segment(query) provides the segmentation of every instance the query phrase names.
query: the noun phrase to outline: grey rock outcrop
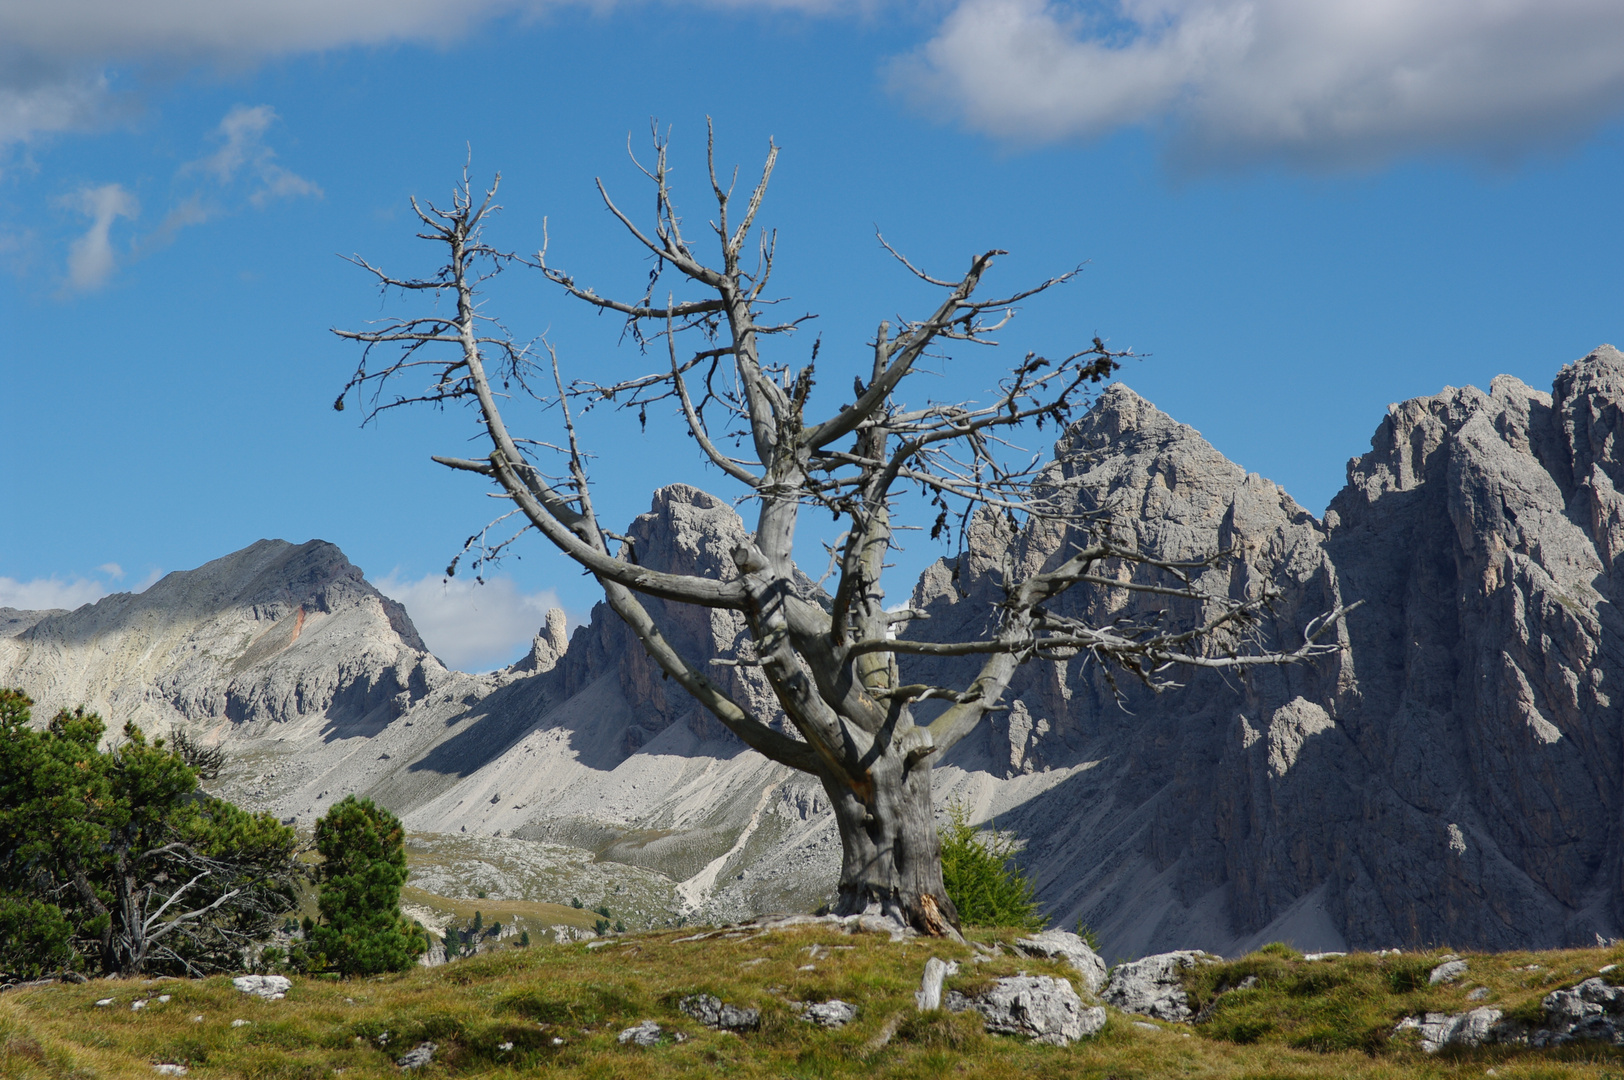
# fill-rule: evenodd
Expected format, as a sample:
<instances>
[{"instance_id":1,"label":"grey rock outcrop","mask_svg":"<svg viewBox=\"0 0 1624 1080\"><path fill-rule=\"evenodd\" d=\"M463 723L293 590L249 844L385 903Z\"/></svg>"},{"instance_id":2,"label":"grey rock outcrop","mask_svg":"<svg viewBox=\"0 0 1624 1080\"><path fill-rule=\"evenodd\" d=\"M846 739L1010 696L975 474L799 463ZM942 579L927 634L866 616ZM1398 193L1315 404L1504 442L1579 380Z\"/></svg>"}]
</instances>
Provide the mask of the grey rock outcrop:
<instances>
[{"instance_id":1,"label":"grey rock outcrop","mask_svg":"<svg viewBox=\"0 0 1624 1080\"><path fill-rule=\"evenodd\" d=\"M952 993L947 1006L954 1011L975 1010L982 1015L986 1029L997 1034L1029 1036L1036 1043L1063 1046L1098 1033L1107 1021L1106 1009L1099 1007L1086 1007L1068 980L1044 976L1020 976L1000 978L989 989L974 997Z\"/></svg>"},{"instance_id":2,"label":"grey rock outcrop","mask_svg":"<svg viewBox=\"0 0 1624 1080\"><path fill-rule=\"evenodd\" d=\"M678 1004L679 1011L712 1029L734 1031L754 1030L760 1026L760 1011L752 1008L745 1008L726 1003L713 995L691 995L680 1000Z\"/></svg>"},{"instance_id":3,"label":"grey rock outcrop","mask_svg":"<svg viewBox=\"0 0 1624 1080\"><path fill-rule=\"evenodd\" d=\"M1183 986L1183 972L1200 964L1217 962L1219 958L1199 951L1184 950L1145 957L1134 962L1118 965L1111 973L1110 979L1100 996L1104 1001L1123 1011L1171 1022L1184 1022L1192 1017L1188 996Z\"/></svg>"},{"instance_id":4,"label":"grey rock outcrop","mask_svg":"<svg viewBox=\"0 0 1624 1080\"><path fill-rule=\"evenodd\" d=\"M1553 991L1542 998L1543 1025L1536 1027L1505 1018L1499 1009L1484 1006L1461 1014L1430 1013L1404 1019L1395 1029L1395 1035L1410 1030L1419 1032L1422 1050L1432 1054L1449 1046L1474 1047L1489 1044L1510 1044L1542 1048L1584 1042L1624 1045L1624 987L1616 987L1595 976L1569 988Z\"/></svg>"},{"instance_id":5,"label":"grey rock outcrop","mask_svg":"<svg viewBox=\"0 0 1624 1080\"><path fill-rule=\"evenodd\" d=\"M821 1003L803 1003L798 1017L803 1021L825 1027L834 1028L842 1027L856 1019L857 1011L855 1006L839 999L832 999Z\"/></svg>"},{"instance_id":6,"label":"grey rock outcrop","mask_svg":"<svg viewBox=\"0 0 1624 1080\"><path fill-rule=\"evenodd\" d=\"M1422 1016L1406 1018L1396 1026L1395 1035L1412 1029L1418 1032L1422 1051L1431 1054L1450 1046L1472 1048L1500 1040L1500 1022L1503 1015L1500 1010L1488 1007L1481 1007L1462 1014L1428 1013Z\"/></svg>"},{"instance_id":7,"label":"grey rock outcrop","mask_svg":"<svg viewBox=\"0 0 1624 1080\"><path fill-rule=\"evenodd\" d=\"M622 1045L633 1045L645 1047L656 1046L662 1041L663 1029L655 1020L644 1020L638 1024L619 1033L617 1040Z\"/></svg>"},{"instance_id":8,"label":"grey rock outcrop","mask_svg":"<svg viewBox=\"0 0 1624 1080\"><path fill-rule=\"evenodd\" d=\"M248 975L232 979L234 988L240 992L256 996L266 1000L281 1000L291 987L291 980L286 977L277 975Z\"/></svg>"},{"instance_id":9,"label":"grey rock outcrop","mask_svg":"<svg viewBox=\"0 0 1624 1080\"><path fill-rule=\"evenodd\" d=\"M1015 945L1028 952L1051 958L1063 959L1080 975L1087 991L1096 995L1107 980L1108 970L1104 961L1082 938L1071 932L1051 929L1016 940Z\"/></svg>"}]
</instances>

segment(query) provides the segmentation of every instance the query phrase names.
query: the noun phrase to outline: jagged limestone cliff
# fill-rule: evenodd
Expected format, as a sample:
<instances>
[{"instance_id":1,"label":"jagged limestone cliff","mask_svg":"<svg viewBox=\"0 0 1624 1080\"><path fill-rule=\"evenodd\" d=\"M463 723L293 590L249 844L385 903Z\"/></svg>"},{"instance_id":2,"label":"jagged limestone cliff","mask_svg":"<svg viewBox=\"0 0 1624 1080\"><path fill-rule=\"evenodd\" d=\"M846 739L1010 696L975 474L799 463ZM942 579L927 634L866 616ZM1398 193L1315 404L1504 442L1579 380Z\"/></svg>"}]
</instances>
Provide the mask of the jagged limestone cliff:
<instances>
[{"instance_id":1,"label":"jagged limestone cliff","mask_svg":"<svg viewBox=\"0 0 1624 1080\"><path fill-rule=\"evenodd\" d=\"M1203 672L1157 696L1082 662L1030 664L1007 713L943 762L936 789L1028 838L1027 860L1058 923L1089 922L1114 957L1179 946L1228 951L1281 936L1309 948L1450 943L1480 947L1563 944L1619 935L1624 916L1619 804L1623 725L1612 684L1624 679L1613 598L1614 561L1624 556L1623 356L1606 346L1562 371L1550 396L1510 379L1395 405L1322 521L1120 385L1063 436L1041 482L1150 552L1176 558L1229 548L1236 560L1206 574L1207 587L1249 596L1268 585L1281 596L1260 630L1262 643L1293 645L1309 617L1358 599L1338 659L1226 678ZM418 831L569 843L668 883L670 904L722 915L813 904L833 886L839 847L817 785L751 754L662 678L606 607L566 639L561 615L550 616L527 660L492 676L447 672L427 653L399 607L376 593L331 545L270 542L73 613L0 612L0 683L21 684L49 707L82 702L159 729L185 724L228 747L230 794L305 822L350 790L379 797ZM1017 532L992 517L977 520L962 556L933 565L916 587L911 635L958 639L993 616L996 559L1007 549L1026 568L1059 561L1077 532L1045 522ZM647 566L728 571L727 552L744 527L726 503L682 485L661 490L629 531ZM664 630L696 659L736 659L743 628L731 614L655 606ZM734 693L770 712L769 691L748 668L715 667ZM1110 598L1079 588L1060 601L1069 614L1108 620Z\"/></svg>"}]
</instances>

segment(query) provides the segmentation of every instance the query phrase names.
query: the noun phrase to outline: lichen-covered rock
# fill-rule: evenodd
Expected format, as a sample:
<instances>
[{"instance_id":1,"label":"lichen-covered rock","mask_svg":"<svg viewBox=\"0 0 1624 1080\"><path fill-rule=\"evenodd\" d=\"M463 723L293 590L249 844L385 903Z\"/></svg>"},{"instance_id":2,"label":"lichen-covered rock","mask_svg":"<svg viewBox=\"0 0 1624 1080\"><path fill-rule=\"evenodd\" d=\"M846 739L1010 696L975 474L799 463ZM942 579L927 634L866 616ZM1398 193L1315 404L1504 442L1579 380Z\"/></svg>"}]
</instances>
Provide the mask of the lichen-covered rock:
<instances>
[{"instance_id":1,"label":"lichen-covered rock","mask_svg":"<svg viewBox=\"0 0 1624 1080\"><path fill-rule=\"evenodd\" d=\"M1182 972L1199 964L1218 962L1218 957L1196 950L1184 950L1145 957L1137 961L1120 965L1111 971L1110 979L1101 995L1103 1000L1123 1011L1172 1022L1188 1021L1192 1015L1184 985Z\"/></svg>"}]
</instances>

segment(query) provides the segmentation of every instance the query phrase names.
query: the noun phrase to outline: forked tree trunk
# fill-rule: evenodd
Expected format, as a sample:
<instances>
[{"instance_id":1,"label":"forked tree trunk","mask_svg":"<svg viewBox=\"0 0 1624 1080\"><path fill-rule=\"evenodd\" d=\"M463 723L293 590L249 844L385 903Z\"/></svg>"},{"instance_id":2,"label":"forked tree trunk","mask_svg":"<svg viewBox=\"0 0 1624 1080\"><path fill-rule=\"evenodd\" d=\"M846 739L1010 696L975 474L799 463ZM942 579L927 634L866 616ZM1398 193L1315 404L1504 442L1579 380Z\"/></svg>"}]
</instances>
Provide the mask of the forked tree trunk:
<instances>
[{"instance_id":1,"label":"forked tree trunk","mask_svg":"<svg viewBox=\"0 0 1624 1080\"><path fill-rule=\"evenodd\" d=\"M908 765L900 753L882 752L868 769L869 784L857 790L836 777L822 777L838 824L844 853L834 914L887 916L926 934L957 937L958 914L943 885L939 840L933 812L930 758Z\"/></svg>"}]
</instances>

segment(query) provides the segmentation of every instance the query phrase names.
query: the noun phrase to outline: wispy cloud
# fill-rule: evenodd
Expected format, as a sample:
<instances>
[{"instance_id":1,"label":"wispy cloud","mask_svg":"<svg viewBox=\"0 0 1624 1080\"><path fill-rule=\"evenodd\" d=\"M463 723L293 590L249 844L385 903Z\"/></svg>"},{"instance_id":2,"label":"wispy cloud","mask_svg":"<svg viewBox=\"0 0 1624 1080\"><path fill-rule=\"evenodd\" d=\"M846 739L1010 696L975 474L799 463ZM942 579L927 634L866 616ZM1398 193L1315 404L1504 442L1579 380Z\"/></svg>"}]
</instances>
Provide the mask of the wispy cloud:
<instances>
[{"instance_id":1,"label":"wispy cloud","mask_svg":"<svg viewBox=\"0 0 1624 1080\"><path fill-rule=\"evenodd\" d=\"M101 287L114 270L117 260L111 236L113 224L120 218L133 218L140 212L135 198L120 184L113 183L91 188L82 188L66 199L68 205L91 219L90 227L70 245L68 255L68 284L74 289L89 290Z\"/></svg>"},{"instance_id":2,"label":"wispy cloud","mask_svg":"<svg viewBox=\"0 0 1624 1080\"><path fill-rule=\"evenodd\" d=\"M1187 165L1210 167L1274 160L1315 169L1374 166L1413 153L1456 152L1491 158L1511 157L1585 134L1624 109L1624 5L1614 0L1281 0L1121 0L1105 5L1037 0L960 0L930 40L892 69L893 86L925 110L957 118L973 128L1014 143L1095 137L1126 126L1145 126L1166 134L1173 157Z\"/></svg>"},{"instance_id":3,"label":"wispy cloud","mask_svg":"<svg viewBox=\"0 0 1624 1080\"><path fill-rule=\"evenodd\" d=\"M373 582L380 591L403 604L429 649L451 668L468 671L481 671L503 666L520 658L544 622L548 609L561 606L553 590L525 593L508 577L487 578L483 585L467 579L446 579L437 573L413 580L393 574Z\"/></svg>"},{"instance_id":4,"label":"wispy cloud","mask_svg":"<svg viewBox=\"0 0 1624 1080\"><path fill-rule=\"evenodd\" d=\"M217 133L221 143L215 153L182 167L181 175L202 171L223 187L231 184L241 176L248 180L252 188L247 197L254 206L262 206L272 199L308 196L319 197L323 193L318 185L293 173L276 162L276 154L264 141L265 133L277 119L275 111L268 105L251 106L239 105L232 108L218 126Z\"/></svg>"},{"instance_id":5,"label":"wispy cloud","mask_svg":"<svg viewBox=\"0 0 1624 1080\"><path fill-rule=\"evenodd\" d=\"M179 167L175 179L183 192L156 226L133 240L127 247L123 261L133 262L173 242L181 231L247 207L261 208L278 199L323 196L320 186L282 166L264 137L278 118L272 107L235 105L212 133L217 146L207 155ZM104 285L121 261L111 238L116 219L137 217L137 199L118 183L80 190L63 200L67 206L92 218L90 228L69 246L67 284L74 290L87 291Z\"/></svg>"}]
</instances>

